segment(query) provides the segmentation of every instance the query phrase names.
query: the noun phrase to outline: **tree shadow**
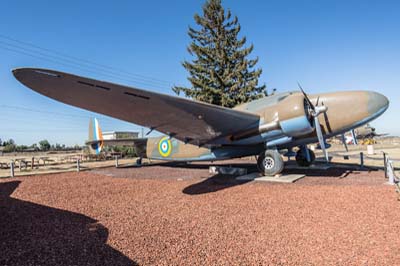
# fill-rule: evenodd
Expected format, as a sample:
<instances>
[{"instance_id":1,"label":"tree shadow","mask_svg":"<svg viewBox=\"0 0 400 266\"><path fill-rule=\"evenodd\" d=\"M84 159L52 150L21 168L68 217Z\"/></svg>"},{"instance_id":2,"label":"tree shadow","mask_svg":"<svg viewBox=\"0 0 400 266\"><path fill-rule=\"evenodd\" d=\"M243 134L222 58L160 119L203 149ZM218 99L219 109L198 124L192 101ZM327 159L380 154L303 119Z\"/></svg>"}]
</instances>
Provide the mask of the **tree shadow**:
<instances>
[{"instance_id":1,"label":"tree shadow","mask_svg":"<svg viewBox=\"0 0 400 266\"><path fill-rule=\"evenodd\" d=\"M11 197L11 195L21 182L19 181L14 181L0 184L0 265L139 265L106 243L108 236L108 229L93 219L84 215L41 205L17 199Z\"/></svg>"}]
</instances>

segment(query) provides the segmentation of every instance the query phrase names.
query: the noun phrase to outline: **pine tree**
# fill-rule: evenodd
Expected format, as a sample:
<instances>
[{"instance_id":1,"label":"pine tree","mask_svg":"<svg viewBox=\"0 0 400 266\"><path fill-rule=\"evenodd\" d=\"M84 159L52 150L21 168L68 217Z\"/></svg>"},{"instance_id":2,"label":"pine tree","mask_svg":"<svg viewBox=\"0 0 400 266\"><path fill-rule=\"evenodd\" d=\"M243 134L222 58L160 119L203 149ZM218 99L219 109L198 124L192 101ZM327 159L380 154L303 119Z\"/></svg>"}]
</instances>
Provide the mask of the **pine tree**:
<instances>
[{"instance_id":1,"label":"pine tree","mask_svg":"<svg viewBox=\"0 0 400 266\"><path fill-rule=\"evenodd\" d=\"M192 88L174 86L173 91L179 95L182 91L186 97L213 104L228 107L232 107L267 95L265 85L258 86L258 79L262 73L262 69L255 69L258 59L247 59L248 55L253 51L253 45L244 48L246 37L239 38L239 33L241 29L237 16L233 17L230 11L225 12L220 0L207 0L203 7L203 16L196 14L194 17L196 24L200 26L200 30L189 27L189 35L192 40L192 42L188 48L189 53L196 58L191 62L185 61L182 64L189 74L188 80L191 82Z\"/></svg>"}]
</instances>

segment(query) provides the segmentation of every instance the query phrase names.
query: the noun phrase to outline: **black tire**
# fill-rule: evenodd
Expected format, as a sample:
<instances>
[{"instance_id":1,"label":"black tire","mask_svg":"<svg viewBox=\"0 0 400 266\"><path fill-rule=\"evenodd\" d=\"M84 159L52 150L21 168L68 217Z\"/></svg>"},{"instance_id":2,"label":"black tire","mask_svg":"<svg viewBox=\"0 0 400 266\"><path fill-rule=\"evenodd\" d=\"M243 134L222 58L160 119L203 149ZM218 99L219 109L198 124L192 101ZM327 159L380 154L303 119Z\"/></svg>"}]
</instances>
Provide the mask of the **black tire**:
<instances>
[{"instance_id":1,"label":"black tire","mask_svg":"<svg viewBox=\"0 0 400 266\"><path fill-rule=\"evenodd\" d=\"M281 155L276 151L272 150L267 150L259 155L257 162L258 169L262 175L273 176L279 174L283 171L284 167L284 162Z\"/></svg>"},{"instance_id":2,"label":"black tire","mask_svg":"<svg viewBox=\"0 0 400 266\"><path fill-rule=\"evenodd\" d=\"M315 154L312 150L308 149L310 156L310 161L307 160L307 157L305 153L300 150L297 152L296 157L296 161L299 166L305 167L309 167L315 160Z\"/></svg>"},{"instance_id":3,"label":"black tire","mask_svg":"<svg viewBox=\"0 0 400 266\"><path fill-rule=\"evenodd\" d=\"M142 158L141 157L137 159L136 162L137 166L141 166L142 164Z\"/></svg>"}]
</instances>

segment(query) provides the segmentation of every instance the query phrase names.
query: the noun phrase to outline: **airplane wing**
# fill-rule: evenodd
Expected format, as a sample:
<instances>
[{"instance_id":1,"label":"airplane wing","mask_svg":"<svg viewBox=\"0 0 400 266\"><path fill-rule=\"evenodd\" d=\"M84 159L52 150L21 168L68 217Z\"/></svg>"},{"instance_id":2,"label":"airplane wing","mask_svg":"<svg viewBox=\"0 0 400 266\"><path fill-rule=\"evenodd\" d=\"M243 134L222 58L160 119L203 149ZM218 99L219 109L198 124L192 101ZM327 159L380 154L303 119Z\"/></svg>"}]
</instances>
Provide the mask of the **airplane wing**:
<instances>
[{"instance_id":1,"label":"airplane wing","mask_svg":"<svg viewBox=\"0 0 400 266\"><path fill-rule=\"evenodd\" d=\"M161 132L183 141L197 145L214 144L213 140L249 129L258 128L260 119L258 115L204 103L143 90L78 76L66 73L51 70L30 68L13 69L14 76L22 83L33 90L46 96L62 102L71 105L126 121L141 125Z\"/></svg>"}]
</instances>

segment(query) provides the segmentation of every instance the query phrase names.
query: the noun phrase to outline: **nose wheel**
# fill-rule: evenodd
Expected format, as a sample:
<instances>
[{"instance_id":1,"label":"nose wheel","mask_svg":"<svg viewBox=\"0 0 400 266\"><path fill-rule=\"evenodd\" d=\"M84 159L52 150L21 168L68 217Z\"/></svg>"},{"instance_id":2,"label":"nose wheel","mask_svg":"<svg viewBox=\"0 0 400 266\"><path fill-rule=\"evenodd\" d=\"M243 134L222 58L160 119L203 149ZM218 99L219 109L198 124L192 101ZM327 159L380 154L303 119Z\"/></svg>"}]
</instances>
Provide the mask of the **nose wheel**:
<instances>
[{"instance_id":1,"label":"nose wheel","mask_svg":"<svg viewBox=\"0 0 400 266\"><path fill-rule=\"evenodd\" d=\"M299 166L306 167L310 166L315 160L315 154L312 150L308 149L307 150L303 149L300 149L296 154L296 161ZM308 156L307 154L308 151Z\"/></svg>"},{"instance_id":2,"label":"nose wheel","mask_svg":"<svg viewBox=\"0 0 400 266\"><path fill-rule=\"evenodd\" d=\"M267 175L271 176L276 175L282 172L284 167L284 163L282 157L277 151L273 150L265 150L267 151L261 153L258 158L257 163L258 169L263 175Z\"/></svg>"}]
</instances>

